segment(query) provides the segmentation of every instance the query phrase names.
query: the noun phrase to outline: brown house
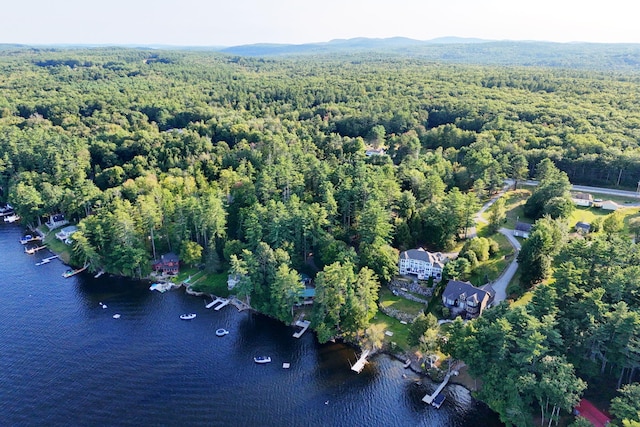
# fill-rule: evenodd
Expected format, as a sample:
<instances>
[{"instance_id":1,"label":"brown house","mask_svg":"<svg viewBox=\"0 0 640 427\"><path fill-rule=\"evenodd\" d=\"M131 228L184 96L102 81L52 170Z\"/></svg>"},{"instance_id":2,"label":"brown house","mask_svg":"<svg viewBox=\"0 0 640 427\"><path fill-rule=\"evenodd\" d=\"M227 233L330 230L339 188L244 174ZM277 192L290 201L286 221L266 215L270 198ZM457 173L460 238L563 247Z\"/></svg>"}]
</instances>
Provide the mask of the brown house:
<instances>
[{"instance_id":1,"label":"brown house","mask_svg":"<svg viewBox=\"0 0 640 427\"><path fill-rule=\"evenodd\" d=\"M154 261L152 267L154 271L159 272L166 274L176 275L179 271L179 257L175 253L171 252L160 256L162 257L158 260Z\"/></svg>"},{"instance_id":2,"label":"brown house","mask_svg":"<svg viewBox=\"0 0 640 427\"><path fill-rule=\"evenodd\" d=\"M462 314L469 318L478 317L490 302L491 295L488 291L474 286L470 283L453 280L449 280L445 289L442 295L442 300L444 305L452 310L456 314Z\"/></svg>"}]
</instances>

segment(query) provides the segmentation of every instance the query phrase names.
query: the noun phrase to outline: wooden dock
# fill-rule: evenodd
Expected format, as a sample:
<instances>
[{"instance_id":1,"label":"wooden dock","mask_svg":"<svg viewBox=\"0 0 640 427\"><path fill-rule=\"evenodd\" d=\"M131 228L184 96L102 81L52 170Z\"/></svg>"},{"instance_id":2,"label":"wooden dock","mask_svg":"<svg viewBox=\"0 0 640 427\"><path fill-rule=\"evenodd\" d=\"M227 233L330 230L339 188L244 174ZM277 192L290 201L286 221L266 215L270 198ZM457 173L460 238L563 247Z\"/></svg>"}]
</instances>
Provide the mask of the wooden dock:
<instances>
[{"instance_id":1,"label":"wooden dock","mask_svg":"<svg viewBox=\"0 0 640 427\"><path fill-rule=\"evenodd\" d=\"M229 299L225 299L223 298L221 303L213 309L217 311L218 311L222 308L230 303L230 301Z\"/></svg>"},{"instance_id":2,"label":"wooden dock","mask_svg":"<svg viewBox=\"0 0 640 427\"><path fill-rule=\"evenodd\" d=\"M207 309L211 308L215 306L214 310L218 311L219 310L230 303L231 301L227 299L220 297L215 297L217 298L210 303L209 303L205 306Z\"/></svg>"},{"instance_id":3,"label":"wooden dock","mask_svg":"<svg viewBox=\"0 0 640 427\"><path fill-rule=\"evenodd\" d=\"M309 327L311 322L307 320L302 321L298 320L297 322L296 320L295 326L302 328L302 329L294 333L293 336L295 338L300 338Z\"/></svg>"},{"instance_id":4,"label":"wooden dock","mask_svg":"<svg viewBox=\"0 0 640 427\"><path fill-rule=\"evenodd\" d=\"M432 404L434 400L444 388L447 384L449 380L452 373L448 373L445 377L443 381L431 395L428 394L423 397L422 401L428 404Z\"/></svg>"},{"instance_id":5,"label":"wooden dock","mask_svg":"<svg viewBox=\"0 0 640 427\"><path fill-rule=\"evenodd\" d=\"M74 270L67 270L64 274L63 272L62 277L67 278L71 277L80 273L84 271L88 268L88 266L84 266L84 267Z\"/></svg>"},{"instance_id":6,"label":"wooden dock","mask_svg":"<svg viewBox=\"0 0 640 427\"><path fill-rule=\"evenodd\" d=\"M34 254L39 251L46 248L45 244L41 246L30 248L25 248L25 253L30 254Z\"/></svg>"},{"instance_id":7,"label":"wooden dock","mask_svg":"<svg viewBox=\"0 0 640 427\"><path fill-rule=\"evenodd\" d=\"M352 364L351 370L360 373L366 364L367 362L366 358L367 358L370 352L370 350L364 350L359 358L353 366Z\"/></svg>"},{"instance_id":8,"label":"wooden dock","mask_svg":"<svg viewBox=\"0 0 640 427\"><path fill-rule=\"evenodd\" d=\"M217 297L216 299L211 302L205 305L207 306L204 306L208 309L212 308L214 306L219 303L223 300L223 298Z\"/></svg>"}]
</instances>

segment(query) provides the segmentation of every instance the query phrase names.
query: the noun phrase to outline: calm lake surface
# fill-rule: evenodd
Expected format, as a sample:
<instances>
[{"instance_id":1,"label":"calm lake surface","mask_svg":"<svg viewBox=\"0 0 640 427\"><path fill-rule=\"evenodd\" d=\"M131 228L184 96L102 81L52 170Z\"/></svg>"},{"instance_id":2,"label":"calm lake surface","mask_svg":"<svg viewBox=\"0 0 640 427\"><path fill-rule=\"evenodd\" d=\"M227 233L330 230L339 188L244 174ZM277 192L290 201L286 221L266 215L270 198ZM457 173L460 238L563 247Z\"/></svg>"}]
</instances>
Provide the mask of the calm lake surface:
<instances>
[{"instance_id":1,"label":"calm lake surface","mask_svg":"<svg viewBox=\"0 0 640 427\"><path fill-rule=\"evenodd\" d=\"M149 284L104 276L96 280L88 273L65 279L60 275L68 268L58 260L38 267L35 263L52 254L45 249L34 255L26 255L18 239L24 234L20 226L0 223L0 306L4 317L0 325L0 426L100 425L318 426L500 426L497 416L483 404L475 401L464 387L452 385L445 388L446 401L439 411L420 400L437 385L403 368L401 363L386 356L376 356L360 375L351 372L349 363L357 359L353 348L337 344L319 345L309 331L300 340L292 337L293 329L259 315L238 312L234 306L228 306L219 311L205 309L205 298L188 295L181 289L161 293L148 291ZM273 362L264 366L252 362L255 355L270 355ZM193 312L198 316L190 321L179 320L180 314ZM216 338L215 331L225 327L231 334ZM282 369L282 362L291 362L291 369Z\"/></svg>"}]
</instances>

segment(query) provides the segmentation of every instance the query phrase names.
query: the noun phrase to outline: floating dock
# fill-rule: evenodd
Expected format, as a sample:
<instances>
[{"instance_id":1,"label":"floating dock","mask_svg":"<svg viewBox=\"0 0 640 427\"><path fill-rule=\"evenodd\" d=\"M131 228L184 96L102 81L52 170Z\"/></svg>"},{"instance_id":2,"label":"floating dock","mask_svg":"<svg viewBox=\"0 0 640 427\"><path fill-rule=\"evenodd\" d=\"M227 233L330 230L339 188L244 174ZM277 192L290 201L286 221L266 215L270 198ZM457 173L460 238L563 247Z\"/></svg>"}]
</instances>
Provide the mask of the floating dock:
<instances>
[{"instance_id":1,"label":"floating dock","mask_svg":"<svg viewBox=\"0 0 640 427\"><path fill-rule=\"evenodd\" d=\"M302 321L298 320L295 324L296 328L297 327L303 328L293 334L294 339L295 338L300 338L309 327L311 322L307 320Z\"/></svg>"},{"instance_id":2,"label":"floating dock","mask_svg":"<svg viewBox=\"0 0 640 427\"><path fill-rule=\"evenodd\" d=\"M367 362L366 358L367 358L370 352L369 350L364 350L366 351L363 351L360 357L356 362L351 368L351 370L360 373L366 364Z\"/></svg>"},{"instance_id":3,"label":"floating dock","mask_svg":"<svg viewBox=\"0 0 640 427\"><path fill-rule=\"evenodd\" d=\"M52 260L58 258L58 255L53 255L55 256L48 257L43 259L39 262L34 265L38 266L50 263L51 261Z\"/></svg>"},{"instance_id":4,"label":"floating dock","mask_svg":"<svg viewBox=\"0 0 640 427\"><path fill-rule=\"evenodd\" d=\"M228 299L223 299L222 303L221 303L213 309L217 311L219 310L230 303L230 300Z\"/></svg>"},{"instance_id":5,"label":"floating dock","mask_svg":"<svg viewBox=\"0 0 640 427\"><path fill-rule=\"evenodd\" d=\"M25 253L30 254L34 254L39 251L46 248L46 247L47 246L43 245L41 246L40 246L32 248L25 248Z\"/></svg>"},{"instance_id":6,"label":"floating dock","mask_svg":"<svg viewBox=\"0 0 640 427\"><path fill-rule=\"evenodd\" d=\"M215 297L217 298L210 303L209 303L205 306L207 309L211 308L215 306L214 310L218 311L219 310L230 303L231 301L232 300L220 297Z\"/></svg>"},{"instance_id":7,"label":"floating dock","mask_svg":"<svg viewBox=\"0 0 640 427\"><path fill-rule=\"evenodd\" d=\"M423 397L422 401L428 404L432 404L436 398L444 388L447 384L449 380L452 373L448 373L445 377L443 381L434 392L430 395L428 394ZM440 402L441 406L442 402Z\"/></svg>"},{"instance_id":8,"label":"floating dock","mask_svg":"<svg viewBox=\"0 0 640 427\"><path fill-rule=\"evenodd\" d=\"M204 306L208 309L209 309L220 302L221 302L222 298L218 297L216 299L209 303Z\"/></svg>"}]
</instances>

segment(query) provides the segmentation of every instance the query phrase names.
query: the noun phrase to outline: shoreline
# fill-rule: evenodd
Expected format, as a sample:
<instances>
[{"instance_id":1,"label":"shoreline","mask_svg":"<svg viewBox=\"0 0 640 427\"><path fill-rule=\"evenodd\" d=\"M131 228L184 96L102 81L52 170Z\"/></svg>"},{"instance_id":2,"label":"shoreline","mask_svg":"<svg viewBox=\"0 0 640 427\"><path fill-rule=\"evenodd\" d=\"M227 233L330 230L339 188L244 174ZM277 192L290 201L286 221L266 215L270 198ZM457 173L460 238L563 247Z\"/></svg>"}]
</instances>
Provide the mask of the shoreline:
<instances>
[{"instance_id":1,"label":"shoreline","mask_svg":"<svg viewBox=\"0 0 640 427\"><path fill-rule=\"evenodd\" d=\"M384 349L382 349L373 353L370 358L374 357L379 353L384 354L403 364L410 359L411 363L406 369L423 378L427 378L435 384L442 382L421 368L418 360L406 353L399 353ZM192 284L183 280L179 283L175 283L168 278L153 276L148 276L144 278L130 278L136 280L145 281L149 283L160 282L171 283L170 287L166 290L185 288L185 293L192 296L201 297L207 297L215 300L219 296L201 291L196 291L192 289ZM472 379L466 373L467 368L464 366L459 369L462 374L451 379L449 383L460 385L472 393L477 390L476 381ZM228 299L238 301L238 305L231 303L237 308L238 312L249 310L254 313L270 317L239 300L234 296L229 294ZM44 240L53 230L45 233L38 227L27 227L28 230L41 236ZM342 340L343 343L351 347L355 350L362 350L358 343ZM49 250L60 258L65 264L70 265L63 255L49 248ZM292 326L293 324L287 325Z\"/></svg>"}]
</instances>

